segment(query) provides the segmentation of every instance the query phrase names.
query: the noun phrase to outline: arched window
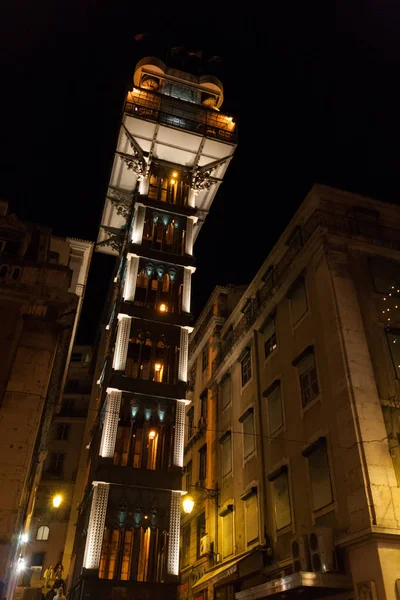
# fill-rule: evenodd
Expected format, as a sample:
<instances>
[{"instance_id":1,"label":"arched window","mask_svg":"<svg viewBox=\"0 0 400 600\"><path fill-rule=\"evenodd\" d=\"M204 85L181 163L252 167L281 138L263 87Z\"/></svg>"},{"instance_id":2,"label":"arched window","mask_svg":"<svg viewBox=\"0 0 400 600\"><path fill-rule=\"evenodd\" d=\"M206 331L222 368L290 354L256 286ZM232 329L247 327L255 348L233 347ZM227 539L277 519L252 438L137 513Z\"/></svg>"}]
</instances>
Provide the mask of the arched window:
<instances>
[{"instance_id":1,"label":"arched window","mask_svg":"<svg viewBox=\"0 0 400 600\"><path fill-rule=\"evenodd\" d=\"M48 540L49 534L49 527L47 526L40 526L37 532L36 540L39 541L44 541Z\"/></svg>"}]
</instances>

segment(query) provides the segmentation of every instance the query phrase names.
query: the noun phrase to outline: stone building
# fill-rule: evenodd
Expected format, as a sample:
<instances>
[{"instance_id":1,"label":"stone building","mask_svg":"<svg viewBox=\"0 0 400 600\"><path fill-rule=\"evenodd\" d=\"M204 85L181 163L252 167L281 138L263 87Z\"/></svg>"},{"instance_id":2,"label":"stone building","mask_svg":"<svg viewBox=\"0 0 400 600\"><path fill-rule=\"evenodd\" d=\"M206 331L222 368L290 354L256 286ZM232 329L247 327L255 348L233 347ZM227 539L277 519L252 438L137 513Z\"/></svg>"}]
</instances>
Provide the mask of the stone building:
<instances>
[{"instance_id":1,"label":"stone building","mask_svg":"<svg viewBox=\"0 0 400 600\"><path fill-rule=\"evenodd\" d=\"M59 411L54 415L50 432L46 459L44 463L39 484L35 496L35 504L29 532L25 558L27 565L31 570L29 577L31 587L42 587L44 571L48 566L61 562L64 568L63 579L68 579L70 562L78 512L78 506L83 490L82 485L83 477L78 478L78 470L81 454L86 455L85 448L88 442L84 435L92 384L93 375L90 369L92 357L92 347L75 345L72 352L65 386Z\"/></svg>"},{"instance_id":2,"label":"stone building","mask_svg":"<svg viewBox=\"0 0 400 600\"><path fill-rule=\"evenodd\" d=\"M34 501L34 494L45 457L49 430L54 411L58 405L78 319L93 245L80 240L53 238L48 228L30 223L22 223L14 214L7 214L7 204L0 204L0 450L1 461L0 480L2 492L0 502L0 580L3 594L11 598L17 577L17 568L21 573L26 565L24 556Z\"/></svg>"},{"instance_id":3,"label":"stone building","mask_svg":"<svg viewBox=\"0 0 400 600\"><path fill-rule=\"evenodd\" d=\"M146 57L135 66L133 89L125 101L117 147L103 214L97 250L116 256L116 270L109 296L99 355L98 393L93 408L98 415L93 427L86 487L82 502L73 559L71 599L91 596L108 598L174 599L178 590L181 486L187 379L188 338L190 329L191 276L194 270L193 246L236 147L235 122L219 110L223 101L223 86L216 77L194 75L169 68L156 58Z\"/></svg>"},{"instance_id":4,"label":"stone building","mask_svg":"<svg viewBox=\"0 0 400 600\"><path fill-rule=\"evenodd\" d=\"M200 320L192 335L189 369L196 367L196 381L202 371L206 373L187 407L187 449L195 436L208 445L205 487L217 490L218 518L210 501L206 498L205 515L182 527L181 573L189 585L181 590L184 598L253 600L301 593L307 599L329 595L346 600L353 598L396 598L396 587L400 578L400 491L399 486L400 440L400 211L399 207L315 184L220 330L218 343L213 340L213 327ZM185 457L184 490L198 478L194 460L202 460L203 445L197 452L196 441ZM206 423L197 421L204 397L208 397ZM208 345L213 367L206 369L207 359L202 349Z\"/></svg>"}]
</instances>

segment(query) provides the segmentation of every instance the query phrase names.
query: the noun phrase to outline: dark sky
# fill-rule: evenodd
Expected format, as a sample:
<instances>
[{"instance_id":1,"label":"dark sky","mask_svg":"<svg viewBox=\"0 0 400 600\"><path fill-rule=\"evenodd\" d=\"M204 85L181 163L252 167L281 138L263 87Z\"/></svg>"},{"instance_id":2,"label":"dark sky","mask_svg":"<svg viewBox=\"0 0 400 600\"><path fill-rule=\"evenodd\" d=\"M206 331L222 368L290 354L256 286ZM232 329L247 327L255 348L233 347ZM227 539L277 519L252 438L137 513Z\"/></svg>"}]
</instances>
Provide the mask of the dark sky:
<instances>
[{"instance_id":1,"label":"dark sky","mask_svg":"<svg viewBox=\"0 0 400 600\"><path fill-rule=\"evenodd\" d=\"M223 59L219 74L225 86L224 112L235 115L239 130L239 146L195 247L198 268L193 280L193 309L197 316L215 284L249 282L314 182L322 183L397 203L400 191L399 113L400 107L400 76L399 7L386 0L364 1L360 6L347 2L293 2L263 3L265 14L253 2L242 4L242 13L235 13L234 4L197 4L150 6L146 15L138 2L99 3L81 0L75 3L13 3L5 19L6 28L0 39L2 59L2 133L0 193L20 218L50 225L55 234L96 240L126 90L131 89L135 63L146 54L165 58L168 47L182 45L188 50L203 50L202 65L192 64L187 68L211 72L206 58L217 54ZM96 253L91 267L79 341L91 341L95 335L114 260ZM138 43L133 36L142 31L148 34Z\"/></svg>"}]
</instances>

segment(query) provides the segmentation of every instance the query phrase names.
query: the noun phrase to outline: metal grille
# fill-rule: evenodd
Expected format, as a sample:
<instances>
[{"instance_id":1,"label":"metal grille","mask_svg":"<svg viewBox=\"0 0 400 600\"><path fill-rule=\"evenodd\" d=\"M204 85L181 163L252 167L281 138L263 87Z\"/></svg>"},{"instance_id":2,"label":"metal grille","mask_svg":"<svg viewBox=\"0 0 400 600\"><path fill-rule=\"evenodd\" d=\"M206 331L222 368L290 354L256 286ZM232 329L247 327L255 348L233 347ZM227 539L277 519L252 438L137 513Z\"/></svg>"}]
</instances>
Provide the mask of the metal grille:
<instances>
[{"instance_id":1,"label":"metal grille","mask_svg":"<svg viewBox=\"0 0 400 600\"><path fill-rule=\"evenodd\" d=\"M93 482L94 487L86 543L84 561L84 567L87 569L96 569L99 567L103 538L109 491L109 484L105 483L101 483Z\"/></svg>"},{"instance_id":2,"label":"metal grille","mask_svg":"<svg viewBox=\"0 0 400 600\"><path fill-rule=\"evenodd\" d=\"M191 276L192 272L190 268L185 267L184 270L183 287L182 304L182 308L183 312L190 313L191 295Z\"/></svg>"},{"instance_id":3,"label":"metal grille","mask_svg":"<svg viewBox=\"0 0 400 600\"><path fill-rule=\"evenodd\" d=\"M182 467L183 465L184 438L185 418L185 402L177 400L176 409L175 433L174 436L174 452L173 463L175 466Z\"/></svg>"},{"instance_id":4,"label":"metal grille","mask_svg":"<svg viewBox=\"0 0 400 600\"><path fill-rule=\"evenodd\" d=\"M144 205L139 204L136 211L135 216L134 222L132 230L132 235L131 239L132 243L138 244L140 245L142 241L145 216L146 209Z\"/></svg>"},{"instance_id":5,"label":"metal grille","mask_svg":"<svg viewBox=\"0 0 400 600\"><path fill-rule=\"evenodd\" d=\"M186 328L182 327L180 337L179 360L178 375L178 379L181 381L187 382L188 355L188 338L189 334Z\"/></svg>"},{"instance_id":6,"label":"metal grille","mask_svg":"<svg viewBox=\"0 0 400 600\"><path fill-rule=\"evenodd\" d=\"M133 301L135 294L137 277L139 261L139 256L130 256L127 269L127 274L125 282L123 296L126 301Z\"/></svg>"},{"instance_id":7,"label":"metal grille","mask_svg":"<svg viewBox=\"0 0 400 600\"><path fill-rule=\"evenodd\" d=\"M101 441L100 448L100 456L110 458L114 456L115 445L120 411L122 392L116 391L108 392L107 398L107 402Z\"/></svg>"},{"instance_id":8,"label":"metal grille","mask_svg":"<svg viewBox=\"0 0 400 600\"><path fill-rule=\"evenodd\" d=\"M123 371L125 368L128 348L131 324L131 320L130 317L124 316L119 318L117 337L115 347L114 357L113 364L113 368L117 371Z\"/></svg>"},{"instance_id":9,"label":"metal grille","mask_svg":"<svg viewBox=\"0 0 400 600\"><path fill-rule=\"evenodd\" d=\"M169 536L168 561L167 566L168 574L177 576L179 573L179 555L180 533L180 509L181 493L172 491L171 494L170 517Z\"/></svg>"}]
</instances>

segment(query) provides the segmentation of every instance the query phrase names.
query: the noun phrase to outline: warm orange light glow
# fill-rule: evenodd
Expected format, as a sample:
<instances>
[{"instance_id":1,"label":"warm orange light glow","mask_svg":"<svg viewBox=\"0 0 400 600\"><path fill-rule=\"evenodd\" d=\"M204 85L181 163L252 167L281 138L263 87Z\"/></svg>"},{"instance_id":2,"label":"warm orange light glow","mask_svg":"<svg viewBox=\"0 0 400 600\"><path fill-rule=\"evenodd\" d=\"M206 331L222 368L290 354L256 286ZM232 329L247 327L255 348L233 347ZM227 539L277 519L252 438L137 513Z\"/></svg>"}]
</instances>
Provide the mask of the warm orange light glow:
<instances>
[{"instance_id":1,"label":"warm orange light glow","mask_svg":"<svg viewBox=\"0 0 400 600\"><path fill-rule=\"evenodd\" d=\"M165 303L161 303L163 304L160 304L159 308L160 312L166 312L167 310L167 305Z\"/></svg>"},{"instance_id":2,"label":"warm orange light glow","mask_svg":"<svg viewBox=\"0 0 400 600\"><path fill-rule=\"evenodd\" d=\"M175 184L175 179L171 179L171 184Z\"/></svg>"},{"instance_id":3,"label":"warm orange light glow","mask_svg":"<svg viewBox=\"0 0 400 600\"><path fill-rule=\"evenodd\" d=\"M172 176L173 178L177 178L178 175L177 172L173 172Z\"/></svg>"},{"instance_id":4,"label":"warm orange light glow","mask_svg":"<svg viewBox=\"0 0 400 600\"><path fill-rule=\"evenodd\" d=\"M149 439L154 439L156 436L156 432L153 430L152 429L149 433Z\"/></svg>"},{"instance_id":5,"label":"warm orange light glow","mask_svg":"<svg viewBox=\"0 0 400 600\"><path fill-rule=\"evenodd\" d=\"M155 371L158 372L161 370L162 366L160 363L156 363L155 366Z\"/></svg>"},{"instance_id":6,"label":"warm orange light glow","mask_svg":"<svg viewBox=\"0 0 400 600\"><path fill-rule=\"evenodd\" d=\"M186 514L190 514L192 511L195 503L192 497L190 496L185 496L185 497L182 503L183 509Z\"/></svg>"},{"instance_id":7,"label":"warm orange light glow","mask_svg":"<svg viewBox=\"0 0 400 600\"><path fill-rule=\"evenodd\" d=\"M53 505L56 509L57 508L61 505L63 499L61 495L57 494L59 495L54 496L52 500Z\"/></svg>"}]
</instances>

